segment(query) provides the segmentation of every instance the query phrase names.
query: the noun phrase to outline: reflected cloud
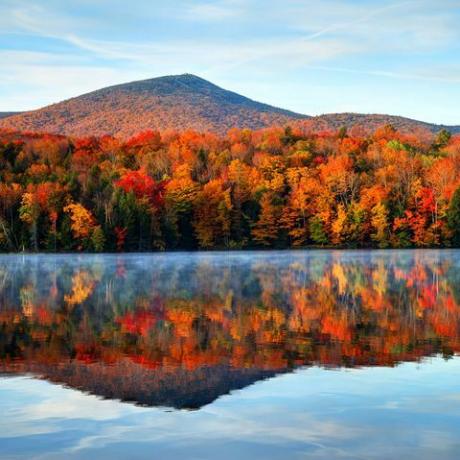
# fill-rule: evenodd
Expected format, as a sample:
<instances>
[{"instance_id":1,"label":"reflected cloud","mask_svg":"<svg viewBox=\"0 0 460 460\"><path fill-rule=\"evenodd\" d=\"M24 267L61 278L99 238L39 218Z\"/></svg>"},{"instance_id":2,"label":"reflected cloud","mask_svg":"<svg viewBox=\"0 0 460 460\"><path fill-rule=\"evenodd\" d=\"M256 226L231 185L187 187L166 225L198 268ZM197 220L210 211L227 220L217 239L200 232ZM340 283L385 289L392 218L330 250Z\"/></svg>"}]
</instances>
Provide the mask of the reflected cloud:
<instances>
[{"instance_id":1,"label":"reflected cloud","mask_svg":"<svg viewBox=\"0 0 460 460\"><path fill-rule=\"evenodd\" d=\"M457 425L451 423L453 413L442 413L442 400L459 402L457 384L460 373L460 362L457 358L449 362L436 357L421 367L416 363L402 364L397 370L388 368L367 368L354 372L335 372L332 379L330 371L321 368L303 369L259 383L224 397L199 411L169 411L147 408L140 408L115 401L105 401L38 380L17 378L0 380L0 389L14 398L21 411L5 413L17 436L25 439L48 435L57 436L66 440L64 445L52 451L49 447L46 454L31 455L27 458L93 458L103 451L114 459L128 451L142 458L152 449L165 458L211 458L218 452L225 458L232 458L240 446L245 446L240 458L282 458L281 452L291 457L297 455L309 458L369 458L369 452L373 452L372 458L387 458L397 452L414 459L423 452L426 456L438 453L444 458L454 459ZM450 377L443 381L443 394L438 394L437 384L439 371ZM417 445L409 452L406 446L408 436L417 436ZM43 402L35 399L45 393L51 412L43 411ZM27 422L22 417L27 411L37 416ZM51 407L55 402L63 408L62 416ZM440 403L440 412L433 416L430 409ZM381 437L393 439L390 444L382 445ZM0 398L0 410L7 405L5 398Z\"/></svg>"},{"instance_id":2,"label":"reflected cloud","mask_svg":"<svg viewBox=\"0 0 460 460\"><path fill-rule=\"evenodd\" d=\"M0 346L0 370L13 374L28 373L107 398L124 400L142 405L197 409L232 391L303 366L319 365L328 368L360 368L364 366L394 366L406 361L419 361L426 357L441 354L448 359L460 350L460 303L458 259L455 251L409 251L397 256L395 252L297 252L261 253L79 256L71 259L65 256L8 256L0 259L0 272L7 274L0 288L0 321L4 330Z\"/></svg>"}]
</instances>

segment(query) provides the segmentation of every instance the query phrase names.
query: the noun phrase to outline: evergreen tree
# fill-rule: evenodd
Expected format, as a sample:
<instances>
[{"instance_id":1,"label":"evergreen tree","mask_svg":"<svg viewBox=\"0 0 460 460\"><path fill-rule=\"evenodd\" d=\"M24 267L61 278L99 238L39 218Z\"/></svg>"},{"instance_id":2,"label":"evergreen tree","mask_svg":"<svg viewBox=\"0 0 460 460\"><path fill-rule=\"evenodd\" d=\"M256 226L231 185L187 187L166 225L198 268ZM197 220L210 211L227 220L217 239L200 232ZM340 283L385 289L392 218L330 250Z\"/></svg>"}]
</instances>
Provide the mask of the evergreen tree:
<instances>
[{"instance_id":1,"label":"evergreen tree","mask_svg":"<svg viewBox=\"0 0 460 460\"><path fill-rule=\"evenodd\" d=\"M452 232L452 244L456 247L460 247L460 186L455 192L452 198L448 211L448 216L447 214L449 228Z\"/></svg>"}]
</instances>

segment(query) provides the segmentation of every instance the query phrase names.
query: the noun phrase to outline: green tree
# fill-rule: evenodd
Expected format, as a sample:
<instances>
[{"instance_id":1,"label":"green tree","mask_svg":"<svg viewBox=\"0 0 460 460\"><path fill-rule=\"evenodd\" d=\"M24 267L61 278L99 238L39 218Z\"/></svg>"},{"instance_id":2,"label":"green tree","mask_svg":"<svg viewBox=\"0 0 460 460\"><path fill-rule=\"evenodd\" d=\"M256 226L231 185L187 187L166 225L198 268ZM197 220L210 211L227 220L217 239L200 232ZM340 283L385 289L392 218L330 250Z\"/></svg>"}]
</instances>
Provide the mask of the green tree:
<instances>
[{"instance_id":1,"label":"green tree","mask_svg":"<svg viewBox=\"0 0 460 460\"><path fill-rule=\"evenodd\" d=\"M96 252L102 252L104 249L105 241L105 237L102 229L99 225L94 228L94 229L91 236L91 242L93 247Z\"/></svg>"},{"instance_id":2,"label":"green tree","mask_svg":"<svg viewBox=\"0 0 460 460\"><path fill-rule=\"evenodd\" d=\"M433 147L436 151L446 146L449 142L452 136L450 132L445 129L442 129L437 135L434 142Z\"/></svg>"},{"instance_id":3,"label":"green tree","mask_svg":"<svg viewBox=\"0 0 460 460\"><path fill-rule=\"evenodd\" d=\"M452 244L458 248L460 245L460 186L455 192L451 200L447 215L449 229L452 231Z\"/></svg>"},{"instance_id":4,"label":"green tree","mask_svg":"<svg viewBox=\"0 0 460 460\"><path fill-rule=\"evenodd\" d=\"M317 216L313 216L309 221L309 226L310 236L313 242L320 245L327 244L329 241L326 232L325 232L322 220Z\"/></svg>"}]
</instances>

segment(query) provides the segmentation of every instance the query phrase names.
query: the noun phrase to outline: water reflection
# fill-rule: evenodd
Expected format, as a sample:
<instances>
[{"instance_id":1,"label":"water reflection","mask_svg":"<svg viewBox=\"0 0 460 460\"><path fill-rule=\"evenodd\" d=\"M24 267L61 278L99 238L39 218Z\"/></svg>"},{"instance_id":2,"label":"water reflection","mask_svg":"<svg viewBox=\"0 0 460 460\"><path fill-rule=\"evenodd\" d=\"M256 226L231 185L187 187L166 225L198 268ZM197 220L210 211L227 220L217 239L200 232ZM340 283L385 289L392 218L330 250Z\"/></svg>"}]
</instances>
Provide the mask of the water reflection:
<instances>
[{"instance_id":1,"label":"water reflection","mask_svg":"<svg viewBox=\"0 0 460 460\"><path fill-rule=\"evenodd\" d=\"M390 366L439 353L448 358L460 350L460 251L356 251L352 252L328 251L294 252L79 256L0 256L0 371L4 373L30 373L108 398L115 398L140 404L188 408L198 408L235 389L270 376L313 364L331 367Z\"/></svg>"}]
</instances>

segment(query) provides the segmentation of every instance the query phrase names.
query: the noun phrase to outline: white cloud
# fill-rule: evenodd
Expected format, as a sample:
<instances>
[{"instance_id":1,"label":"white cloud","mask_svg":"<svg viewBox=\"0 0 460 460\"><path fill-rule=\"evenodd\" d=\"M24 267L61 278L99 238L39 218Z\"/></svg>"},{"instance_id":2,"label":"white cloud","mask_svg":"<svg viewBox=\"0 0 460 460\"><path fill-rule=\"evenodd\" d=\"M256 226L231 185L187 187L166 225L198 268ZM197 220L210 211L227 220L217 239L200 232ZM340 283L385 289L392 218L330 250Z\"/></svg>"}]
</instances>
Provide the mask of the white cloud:
<instances>
[{"instance_id":1,"label":"white cloud","mask_svg":"<svg viewBox=\"0 0 460 460\"><path fill-rule=\"evenodd\" d=\"M236 0L226 0L217 2L210 1L197 3L190 3L185 6L183 11L181 17L187 20L194 21L222 21L227 19L239 17L244 11L244 2Z\"/></svg>"},{"instance_id":2,"label":"white cloud","mask_svg":"<svg viewBox=\"0 0 460 460\"><path fill-rule=\"evenodd\" d=\"M322 2L313 2L301 3L293 2L287 3L286 10L283 19L289 21L290 25L297 30L306 32L308 38L313 39L325 36L340 36L343 40L352 41L359 41L366 44L368 52L373 54L383 50L395 51L400 50L408 50L412 51L442 47L456 42L460 37L460 33L456 25L457 20L455 13L459 14L459 4L453 0L416 0L385 2L357 2L345 1L339 2L326 0Z\"/></svg>"},{"instance_id":3,"label":"white cloud","mask_svg":"<svg viewBox=\"0 0 460 460\"><path fill-rule=\"evenodd\" d=\"M456 69L441 70L438 72L434 71L428 72L421 70L417 73L407 72L399 72L383 70L368 70L356 68L357 69L340 67L322 66L307 66L312 69L329 71L333 72L355 74L373 76L407 80L417 80L437 82L457 84L460 83L460 69Z\"/></svg>"},{"instance_id":4,"label":"white cloud","mask_svg":"<svg viewBox=\"0 0 460 460\"><path fill-rule=\"evenodd\" d=\"M191 72L209 78L236 69L245 67L249 72L252 67L269 69L272 65L295 69L311 63L319 63L340 55L346 55L356 52L358 48L351 48L345 43L334 40L311 41L299 40L264 40L254 41L245 46L229 43L223 44L195 41L169 43L165 45L157 44L146 44L132 45L126 43L84 40L69 35L66 40L84 50L89 50L105 59L95 64L80 54L69 55L41 52L0 50L0 59L4 62L8 62L8 72L0 74L0 92L4 93L1 98L0 110L7 110L12 107L17 110L26 110L71 97L109 85L167 74ZM106 60L122 60L124 64L114 65Z\"/></svg>"},{"instance_id":5,"label":"white cloud","mask_svg":"<svg viewBox=\"0 0 460 460\"><path fill-rule=\"evenodd\" d=\"M41 2L33 0L3 0L0 4L0 33L15 33L18 38L14 52L0 45L0 58L10 66L0 77L0 110L7 110L35 108L108 85L169 74L191 72L236 89L248 96L260 99L268 93L267 102L282 106L288 105L277 94L287 94L287 101L307 96L284 93L279 84L306 93L316 85L329 84L329 91L335 101L334 112L344 105L340 74L356 75L355 91L359 91L360 75L385 87L394 86L394 80L413 82L421 85L425 82L433 83L439 94L444 84L456 85L458 81L458 46L460 30L457 26L460 10L458 0L355 1L349 0L307 0L267 1L263 3L254 0L178 1L171 6L160 2L135 1L130 8L120 0L83 1L63 3L56 0ZM327 111L320 94L310 94L305 106L290 106L296 110L308 113ZM393 112L409 114L408 99L401 93ZM33 37L38 37L37 48L43 51L41 62L28 53L34 48ZM431 107L425 107L416 118L438 117ZM439 108L442 118L437 121L456 120L455 113ZM268 89L250 92L252 82L257 80ZM385 109L375 98L373 112ZM312 81L312 75L327 76L327 80ZM362 95L356 93L353 100L358 101ZM304 90L298 85L301 78L304 82ZM323 72L315 74L309 71L317 69ZM418 97L420 107L425 98Z\"/></svg>"},{"instance_id":6,"label":"white cloud","mask_svg":"<svg viewBox=\"0 0 460 460\"><path fill-rule=\"evenodd\" d=\"M377 452L375 458L385 458L404 453L409 445L416 459L419 452L433 458L442 450L455 449L458 444L458 429L450 423L452 414L458 413L460 399L458 388L460 362L458 358L448 362L439 357L419 363L407 363L394 368L372 367L336 372L314 367L269 379L222 397L198 411L166 411L150 408L142 408L114 401L104 400L39 380L18 378L0 379L2 419L0 437L23 436L25 446L36 436L48 433L61 442L47 445L48 450L61 446L54 453L48 451L35 459L95 457L102 447L108 455L117 453L119 444L135 448L141 445L144 453L153 448L165 455L173 451L175 455L196 455L204 445L211 453L225 446L229 458L243 443L254 455L284 449L287 456L308 452L312 458L367 458L370 451ZM417 445L408 443L407 438L417 438ZM391 444L383 444L385 437L393 439ZM446 377L440 382L440 374Z\"/></svg>"},{"instance_id":7,"label":"white cloud","mask_svg":"<svg viewBox=\"0 0 460 460\"><path fill-rule=\"evenodd\" d=\"M0 60L8 63L8 72L0 72L0 110L7 111L9 107L18 110L28 110L36 108L65 99L109 85L119 83L121 79L126 81L138 79L140 73L129 69L120 70L105 65L90 66L83 60L51 53L42 53L22 51L0 51Z\"/></svg>"}]
</instances>

